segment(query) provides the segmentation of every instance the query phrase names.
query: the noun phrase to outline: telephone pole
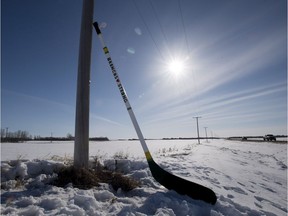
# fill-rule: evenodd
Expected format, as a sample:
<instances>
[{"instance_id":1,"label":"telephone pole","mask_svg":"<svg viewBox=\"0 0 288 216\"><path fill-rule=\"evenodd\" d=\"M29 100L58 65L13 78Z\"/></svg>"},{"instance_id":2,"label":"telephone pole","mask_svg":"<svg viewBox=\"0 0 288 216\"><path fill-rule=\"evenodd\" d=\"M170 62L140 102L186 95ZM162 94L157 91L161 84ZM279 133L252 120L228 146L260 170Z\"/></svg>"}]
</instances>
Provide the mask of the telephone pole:
<instances>
[{"instance_id":1,"label":"telephone pole","mask_svg":"<svg viewBox=\"0 0 288 216\"><path fill-rule=\"evenodd\" d=\"M209 127L204 127L205 129L206 138L206 142L208 142L207 133L207 128Z\"/></svg>"},{"instance_id":2,"label":"telephone pole","mask_svg":"<svg viewBox=\"0 0 288 216\"><path fill-rule=\"evenodd\" d=\"M83 0L82 17L81 23L80 42L79 50L78 67L77 87L76 106L75 131L74 156L74 166L78 168L88 168L89 156L89 116L90 82L90 70L91 60L92 38L92 31L94 4L94 0Z\"/></svg>"},{"instance_id":3,"label":"telephone pole","mask_svg":"<svg viewBox=\"0 0 288 216\"><path fill-rule=\"evenodd\" d=\"M198 144L200 144L199 130L198 119L202 117L196 116L198 117L192 117L196 119L197 127L197 132L198 140Z\"/></svg>"}]
</instances>

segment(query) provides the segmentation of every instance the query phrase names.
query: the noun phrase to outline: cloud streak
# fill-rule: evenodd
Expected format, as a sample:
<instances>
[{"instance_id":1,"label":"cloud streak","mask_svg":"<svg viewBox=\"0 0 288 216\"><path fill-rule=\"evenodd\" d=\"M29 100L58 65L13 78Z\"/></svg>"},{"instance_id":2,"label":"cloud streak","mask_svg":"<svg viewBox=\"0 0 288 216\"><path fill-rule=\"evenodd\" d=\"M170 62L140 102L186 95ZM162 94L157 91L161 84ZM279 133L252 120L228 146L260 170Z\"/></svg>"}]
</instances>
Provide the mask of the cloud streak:
<instances>
[{"instance_id":1,"label":"cloud streak","mask_svg":"<svg viewBox=\"0 0 288 216\"><path fill-rule=\"evenodd\" d=\"M90 118L96 119L107 123L109 124L118 126L122 127L126 127L126 126L117 122L111 120L107 118L102 117L92 113L90 114Z\"/></svg>"},{"instance_id":2,"label":"cloud streak","mask_svg":"<svg viewBox=\"0 0 288 216\"><path fill-rule=\"evenodd\" d=\"M174 121L177 119L177 121L184 121L182 122L190 121L192 117L196 114L195 110L200 110L199 114L205 118L209 118L211 120L229 118L243 118L254 117L254 118L277 108L284 109L283 104L276 104L270 101L264 100L267 96L275 95L284 94L282 97L286 97L285 96L286 89L287 91L286 83L279 83L266 86L256 87L252 89L249 89L238 92L228 93L226 95L222 95L199 100L196 105L193 100L182 101L183 103L167 107L162 109L161 112L156 112L149 116L147 118L146 124L152 124L157 122L161 122ZM264 104L265 102L265 107L260 107ZM197 109L196 106L200 106Z\"/></svg>"}]
</instances>

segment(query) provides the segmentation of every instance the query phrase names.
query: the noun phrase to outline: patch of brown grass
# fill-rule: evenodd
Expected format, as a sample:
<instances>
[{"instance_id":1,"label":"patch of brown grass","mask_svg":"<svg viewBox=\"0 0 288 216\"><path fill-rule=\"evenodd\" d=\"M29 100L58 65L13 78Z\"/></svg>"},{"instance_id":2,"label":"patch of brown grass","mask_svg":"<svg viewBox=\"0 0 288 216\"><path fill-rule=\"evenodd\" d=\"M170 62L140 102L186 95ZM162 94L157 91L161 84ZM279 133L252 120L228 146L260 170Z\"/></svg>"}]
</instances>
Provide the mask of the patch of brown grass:
<instances>
[{"instance_id":1,"label":"patch of brown grass","mask_svg":"<svg viewBox=\"0 0 288 216\"><path fill-rule=\"evenodd\" d=\"M110 183L112 185L113 189L117 191L120 187L123 191L128 191L132 190L137 187L140 186L140 183L137 181L131 178L125 176L120 173L115 173L114 172L113 177Z\"/></svg>"},{"instance_id":2,"label":"patch of brown grass","mask_svg":"<svg viewBox=\"0 0 288 216\"><path fill-rule=\"evenodd\" d=\"M88 189L99 186L99 183L107 183L111 185L116 192L120 187L124 191L129 191L139 186L140 184L139 182L120 173L117 173L106 170L103 168L95 170L89 169L83 169L85 168L78 169L72 166L64 168L58 172L58 177L53 183L53 185L61 187L66 187L70 182L75 187L82 189Z\"/></svg>"},{"instance_id":3,"label":"patch of brown grass","mask_svg":"<svg viewBox=\"0 0 288 216\"><path fill-rule=\"evenodd\" d=\"M62 169L58 172L58 178L52 183L56 186L63 187L70 183L75 187L82 189L87 189L91 188L95 186L99 186L100 181L96 174L90 170L82 168L78 169L72 166L68 167L66 167Z\"/></svg>"}]
</instances>

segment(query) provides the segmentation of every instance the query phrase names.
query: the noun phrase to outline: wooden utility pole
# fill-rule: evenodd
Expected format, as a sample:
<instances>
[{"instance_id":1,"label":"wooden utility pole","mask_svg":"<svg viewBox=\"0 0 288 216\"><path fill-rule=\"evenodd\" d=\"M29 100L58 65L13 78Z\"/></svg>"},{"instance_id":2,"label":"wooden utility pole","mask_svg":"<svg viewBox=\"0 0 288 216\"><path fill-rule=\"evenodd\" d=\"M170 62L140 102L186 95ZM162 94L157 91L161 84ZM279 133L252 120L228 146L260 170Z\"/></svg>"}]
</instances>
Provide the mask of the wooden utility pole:
<instances>
[{"instance_id":1,"label":"wooden utility pole","mask_svg":"<svg viewBox=\"0 0 288 216\"><path fill-rule=\"evenodd\" d=\"M202 117L196 116L198 117L192 117L196 119L197 127L197 132L198 140L198 144L200 144L199 130L198 119Z\"/></svg>"},{"instance_id":2,"label":"wooden utility pole","mask_svg":"<svg viewBox=\"0 0 288 216\"><path fill-rule=\"evenodd\" d=\"M207 132L207 128L209 127L204 127L205 129L206 138L206 142L208 142Z\"/></svg>"},{"instance_id":3,"label":"wooden utility pole","mask_svg":"<svg viewBox=\"0 0 288 216\"><path fill-rule=\"evenodd\" d=\"M93 16L94 4L94 0L83 0L82 17L81 25L80 42L79 49L78 70L77 85L76 108L75 131L74 156L74 166L78 168L88 168L89 154L89 110L90 88L90 70L91 60L92 38Z\"/></svg>"}]
</instances>

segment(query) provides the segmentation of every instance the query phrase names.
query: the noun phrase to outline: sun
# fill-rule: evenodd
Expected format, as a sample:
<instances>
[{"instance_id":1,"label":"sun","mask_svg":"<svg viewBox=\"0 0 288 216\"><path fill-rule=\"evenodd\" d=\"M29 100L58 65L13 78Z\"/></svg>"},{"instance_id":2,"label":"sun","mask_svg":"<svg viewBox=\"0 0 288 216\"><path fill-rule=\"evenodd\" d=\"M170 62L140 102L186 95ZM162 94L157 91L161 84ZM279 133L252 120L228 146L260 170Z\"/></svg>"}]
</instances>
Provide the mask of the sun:
<instances>
[{"instance_id":1,"label":"sun","mask_svg":"<svg viewBox=\"0 0 288 216\"><path fill-rule=\"evenodd\" d=\"M171 73L169 74L176 78L182 76L184 72L185 66L185 65L184 61L182 61L178 59L174 59L170 61L167 65L168 72Z\"/></svg>"}]
</instances>

